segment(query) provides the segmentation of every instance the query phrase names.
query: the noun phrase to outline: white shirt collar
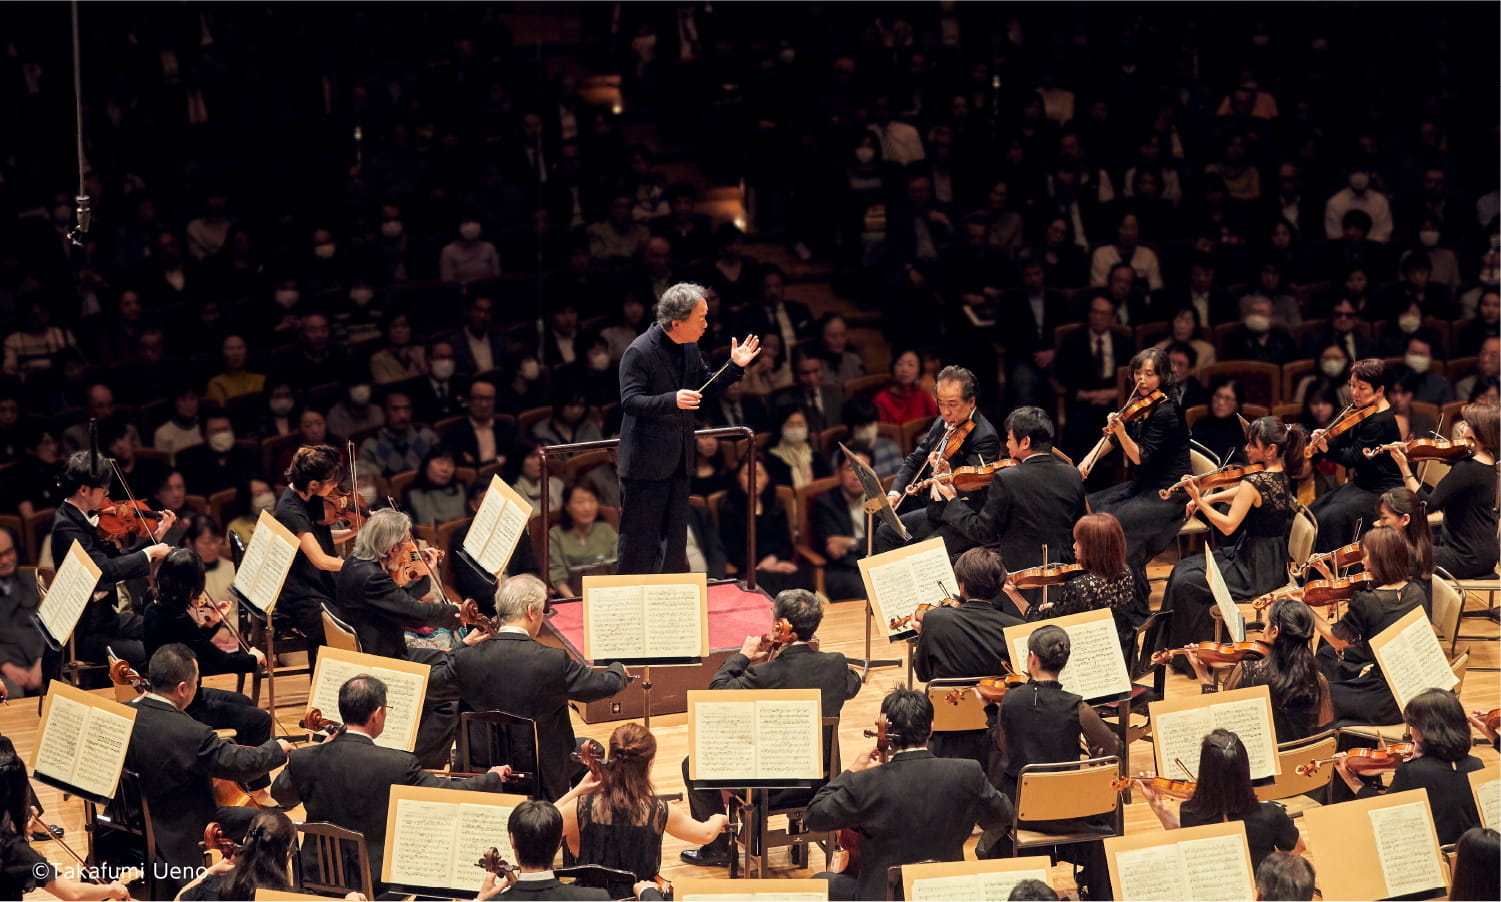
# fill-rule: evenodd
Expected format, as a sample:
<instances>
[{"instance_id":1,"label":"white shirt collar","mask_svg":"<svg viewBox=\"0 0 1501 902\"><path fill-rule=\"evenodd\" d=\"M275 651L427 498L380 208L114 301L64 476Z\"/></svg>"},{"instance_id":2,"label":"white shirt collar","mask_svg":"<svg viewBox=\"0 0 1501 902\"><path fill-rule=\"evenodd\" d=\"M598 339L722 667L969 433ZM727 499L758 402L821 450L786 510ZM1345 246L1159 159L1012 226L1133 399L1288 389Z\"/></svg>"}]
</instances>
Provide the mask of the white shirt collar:
<instances>
[{"instance_id":1,"label":"white shirt collar","mask_svg":"<svg viewBox=\"0 0 1501 902\"><path fill-rule=\"evenodd\" d=\"M517 877L518 881L536 881L540 882L555 879L555 875L552 869L533 872L518 872Z\"/></svg>"}]
</instances>

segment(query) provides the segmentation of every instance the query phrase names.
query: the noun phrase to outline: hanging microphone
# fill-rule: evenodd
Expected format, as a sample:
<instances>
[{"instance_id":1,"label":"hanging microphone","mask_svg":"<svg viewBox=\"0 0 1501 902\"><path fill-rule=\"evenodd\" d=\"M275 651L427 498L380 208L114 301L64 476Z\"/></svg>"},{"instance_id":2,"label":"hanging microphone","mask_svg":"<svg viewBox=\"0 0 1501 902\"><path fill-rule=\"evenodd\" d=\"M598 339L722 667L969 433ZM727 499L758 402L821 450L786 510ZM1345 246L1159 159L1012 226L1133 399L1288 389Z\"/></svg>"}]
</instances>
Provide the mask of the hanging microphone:
<instances>
[{"instance_id":1,"label":"hanging microphone","mask_svg":"<svg viewBox=\"0 0 1501 902\"><path fill-rule=\"evenodd\" d=\"M91 201L88 195L80 193L75 199L77 224L68 234L69 241L76 247L83 247L83 237L89 232L91 221Z\"/></svg>"}]
</instances>

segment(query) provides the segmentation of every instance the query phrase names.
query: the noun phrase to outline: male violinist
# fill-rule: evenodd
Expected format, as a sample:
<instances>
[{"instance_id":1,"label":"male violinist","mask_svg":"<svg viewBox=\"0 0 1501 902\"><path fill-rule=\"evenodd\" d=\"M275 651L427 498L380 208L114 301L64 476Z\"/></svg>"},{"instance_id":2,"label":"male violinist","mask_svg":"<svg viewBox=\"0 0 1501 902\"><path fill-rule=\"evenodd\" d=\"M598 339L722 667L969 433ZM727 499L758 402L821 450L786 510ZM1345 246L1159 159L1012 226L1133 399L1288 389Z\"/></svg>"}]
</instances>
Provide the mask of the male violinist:
<instances>
[{"instance_id":1,"label":"male violinist","mask_svg":"<svg viewBox=\"0 0 1501 902\"><path fill-rule=\"evenodd\" d=\"M859 675L850 668L844 654L819 651L810 643L823 619L822 603L816 594L799 588L781 591L774 601L773 621L785 619L792 625L792 640L772 659L765 636L747 636L741 651L729 657L711 679L709 689L818 689L821 693L821 716L838 717L846 700L854 697L862 685ZM692 816L701 822L725 811L721 791L696 788L689 778L689 760L685 758L682 765ZM709 845L680 852L683 861L699 866L727 866L732 852L729 834L722 834ZM807 790L787 790L773 795L772 808L795 807L810 796Z\"/></svg>"},{"instance_id":2,"label":"male violinist","mask_svg":"<svg viewBox=\"0 0 1501 902\"><path fill-rule=\"evenodd\" d=\"M94 598L87 606L75 630L77 653L82 660L105 661L108 647L138 670L146 669L143 619L139 613L118 611L118 583L128 580L144 580L149 575L152 562L165 556L171 549L159 539L175 526L176 516L172 511L162 511L147 535L131 541L128 536L118 545L99 538L100 511L110 506L108 491L113 475L107 458L82 450L69 456L61 478L65 501L55 511L51 542L53 564L60 568L75 539L101 572Z\"/></svg>"},{"instance_id":3,"label":"male violinist","mask_svg":"<svg viewBox=\"0 0 1501 902\"><path fill-rule=\"evenodd\" d=\"M963 466L977 466L997 462L1000 452L999 436L990 421L976 409L977 381L973 373L966 368L950 365L941 370L936 381L935 393L939 416L899 470L887 498L894 506L901 502L905 488L921 476L925 478ZM917 507L902 514L901 520L915 543L936 535L943 536L949 554L956 554L968 547L964 536L943 520L941 507ZM877 552L890 551L902 545L900 537L884 523L876 529L875 546ZM985 492L975 492L965 499L965 503L979 511L985 504ZM961 442L949 453L950 439L967 430ZM941 500L942 496L933 491L927 498Z\"/></svg>"}]
</instances>

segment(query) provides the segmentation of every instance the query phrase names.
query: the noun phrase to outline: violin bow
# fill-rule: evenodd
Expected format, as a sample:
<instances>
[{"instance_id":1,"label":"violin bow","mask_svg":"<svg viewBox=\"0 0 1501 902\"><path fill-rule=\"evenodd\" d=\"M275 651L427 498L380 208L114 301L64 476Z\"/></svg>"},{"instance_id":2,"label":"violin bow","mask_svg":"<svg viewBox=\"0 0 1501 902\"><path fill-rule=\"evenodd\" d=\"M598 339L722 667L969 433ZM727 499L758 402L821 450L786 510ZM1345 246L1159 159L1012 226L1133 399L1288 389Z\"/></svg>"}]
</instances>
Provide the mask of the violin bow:
<instances>
[{"instance_id":1,"label":"violin bow","mask_svg":"<svg viewBox=\"0 0 1501 902\"><path fill-rule=\"evenodd\" d=\"M349 469L351 484L351 493L353 497L351 507L356 533L362 528L361 517L359 510L359 494L357 477L356 454L354 443L351 439L346 441L346 453L349 458Z\"/></svg>"},{"instance_id":2,"label":"violin bow","mask_svg":"<svg viewBox=\"0 0 1501 902\"><path fill-rule=\"evenodd\" d=\"M154 538L152 529L146 520L137 500L124 477L123 472L119 469L117 461L113 458L106 458L114 474L120 481L133 511L140 522L146 536Z\"/></svg>"},{"instance_id":3,"label":"violin bow","mask_svg":"<svg viewBox=\"0 0 1501 902\"><path fill-rule=\"evenodd\" d=\"M1180 758L1175 758L1174 763L1183 773L1187 775L1189 780L1193 782L1197 782L1197 777L1193 772L1189 770Z\"/></svg>"}]
</instances>

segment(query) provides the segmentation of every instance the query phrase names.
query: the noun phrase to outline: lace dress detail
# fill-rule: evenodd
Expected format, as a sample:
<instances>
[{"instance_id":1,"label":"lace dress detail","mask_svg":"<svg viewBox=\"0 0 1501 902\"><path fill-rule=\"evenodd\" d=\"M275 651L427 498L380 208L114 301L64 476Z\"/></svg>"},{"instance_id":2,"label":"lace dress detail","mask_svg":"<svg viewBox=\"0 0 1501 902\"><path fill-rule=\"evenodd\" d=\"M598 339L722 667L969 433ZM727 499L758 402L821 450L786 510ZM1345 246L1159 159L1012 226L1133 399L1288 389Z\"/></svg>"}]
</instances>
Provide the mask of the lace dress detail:
<instances>
[{"instance_id":1,"label":"lace dress detail","mask_svg":"<svg viewBox=\"0 0 1501 902\"><path fill-rule=\"evenodd\" d=\"M594 804L599 794L582 796L577 802L577 816L579 827L579 855L571 864L599 865L631 872L637 881L649 879L658 874L661 863L661 845L669 814L667 804L653 797L649 809L639 823L616 823L611 820L612 812ZM607 887L613 898L623 898L633 895L633 881L617 886Z\"/></svg>"}]
</instances>

